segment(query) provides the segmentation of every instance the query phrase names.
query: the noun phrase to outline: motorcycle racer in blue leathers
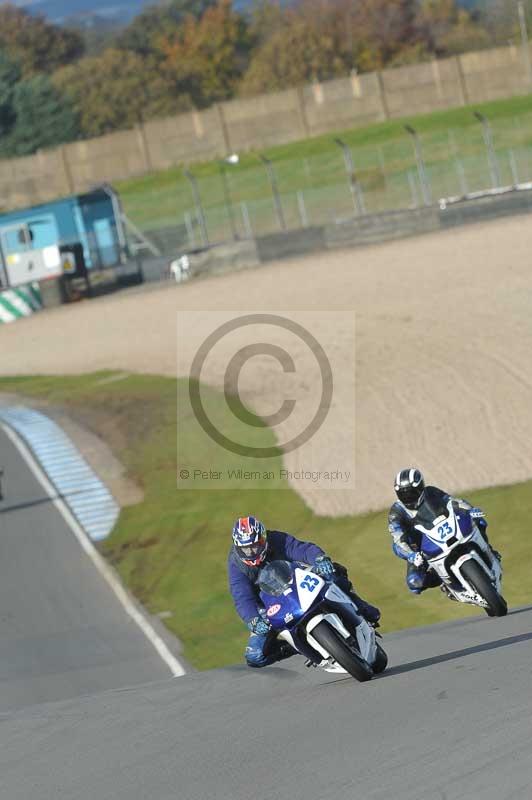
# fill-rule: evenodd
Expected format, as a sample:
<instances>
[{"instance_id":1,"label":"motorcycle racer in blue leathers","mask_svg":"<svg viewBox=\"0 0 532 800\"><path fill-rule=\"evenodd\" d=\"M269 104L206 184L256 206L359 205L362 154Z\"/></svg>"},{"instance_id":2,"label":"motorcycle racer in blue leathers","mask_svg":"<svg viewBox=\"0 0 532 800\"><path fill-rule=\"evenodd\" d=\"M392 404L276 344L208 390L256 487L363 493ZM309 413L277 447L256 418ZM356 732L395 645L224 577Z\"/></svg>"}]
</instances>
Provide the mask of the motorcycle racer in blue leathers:
<instances>
[{"instance_id":1,"label":"motorcycle racer in blue leathers","mask_svg":"<svg viewBox=\"0 0 532 800\"><path fill-rule=\"evenodd\" d=\"M486 530L487 524L484 512L462 499L453 497L439 488L432 486L426 486L422 473L417 468L408 468L402 470L397 474L394 487L398 499L391 506L388 519L388 528L393 540L392 546L395 555L408 562L406 577L407 588L414 594L419 594L429 588L440 586L441 582L437 574L427 569L428 565L419 549L420 535L415 528L417 513L424 501L431 501L433 505L446 505L451 498L461 509L469 511L476 523L486 543L490 546ZM500 560L502 556L491 547L494 556Z\"/></svg>"},{"instance_id":2,"label":"motorcycle racer in blue leathers","mask_svg":"<svg viewBox=\"0 0 532 800\"><path fill-rule=\"evenodd\" d=\"M285 532L266 529L262 522L253 517L243 517L235 522L232 535L233 541L228 558L228 574L230 590L237 612L248 628L250 635L245 652L245 660L250 667L262 667L293 655L295 651L285 642L281 642L271 635L271 626L267 618L259 596L258 580L262 567L269 562L276 560L297 561L311 566L315 573L327 579L332 579L355 600L361 614L371 623L377 625L381 611L364 601L354 592L345 567L335 563L315 544L299 540Z\"/></svg>"}]
</instances>

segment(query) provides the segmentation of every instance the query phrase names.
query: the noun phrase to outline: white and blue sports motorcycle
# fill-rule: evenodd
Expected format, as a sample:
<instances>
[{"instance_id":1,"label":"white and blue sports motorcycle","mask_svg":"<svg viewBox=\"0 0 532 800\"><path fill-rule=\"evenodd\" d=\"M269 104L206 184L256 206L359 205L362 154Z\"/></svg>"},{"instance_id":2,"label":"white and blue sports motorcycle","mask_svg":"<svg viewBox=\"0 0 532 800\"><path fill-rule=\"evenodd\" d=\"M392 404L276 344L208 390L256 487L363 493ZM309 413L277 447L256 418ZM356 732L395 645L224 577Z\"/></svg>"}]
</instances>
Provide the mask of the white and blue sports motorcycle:
<instances>
[{"instance_id":1,"label":"white and blue sports motorcycle","mask_svg":"<svg viewBox=\"0 0 532 800\"><path fill-rule=\"evenodd\" d=\"M494 556L490 547L481 534L475 519L475 513L462 508L450 498L447 503L436 507L427 502L422 504L416 517L415 530L421 535L419 549L429 566L441 579L443 589L449 597L463 603L472 604L483 608L489 616L499 617L507 614L507 605L501 593L502 568L499 559Z\"/></svg>"},{"instance_id":2,"label":"white and blue sports motorcycle","mask_svg":"<svg viewBox=\"0 0 532 800\"><path fill-rule=\"evenodd\" d=\"M360 681L368 681L376 674L381 672L387 667L387 655L377 641L375 629L359 614L356 604L333 582L325 580L311 571L305 564L278 560L269 563L261 571L259 581L260 597L265 609L265 614L278 638L287 642L299 653L307 658L311 664L319 666L328 672L346 673Z\"/></svg>"}]
</instances>

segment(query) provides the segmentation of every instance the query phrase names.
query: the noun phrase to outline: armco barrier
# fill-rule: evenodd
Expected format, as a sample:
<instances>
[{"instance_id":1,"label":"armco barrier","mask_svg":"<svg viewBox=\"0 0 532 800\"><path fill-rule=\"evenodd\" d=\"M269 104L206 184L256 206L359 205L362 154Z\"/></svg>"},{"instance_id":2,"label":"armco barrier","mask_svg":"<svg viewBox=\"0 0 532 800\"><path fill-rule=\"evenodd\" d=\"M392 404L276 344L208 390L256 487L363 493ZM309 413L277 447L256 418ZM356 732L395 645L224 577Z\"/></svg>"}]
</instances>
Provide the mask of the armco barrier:
<instances>
[{"instance_id":1,"label":"armco barrier","mask_svg":"<svg viewBox=\"0 0 532 800\"><path fill-rule=\"evenodd\" d=\"M434 207L411 210L407 209L359 217L326 227L325 235L326 245L328 249L343 247L366 245L434 231L440 228L439 208Z\"/></svg>"},{"instance_id":2,"label":"armco barrier","mask_svg":"<svg viewBox=\"0 0 532 800\"><path fill-rule=\"evenodd\" d=\"M482 197L457 200L441 206L439 215L442 228L448 228L467 223L471 223L532 212L532 190L516 191L509 189L498 194L492 194Z\"/></svg>"},{"instance_id":3,"label":"armco barrier","mask_svg":"<svg viewBox=\"0 0 532 800\"><path fill-rule=\"evenodd\" d=\"M260 261L264 262L274 259L286 258L297 255L301 255L326 249L324 225L304 228L270 234L256 238L257 250Z\"/></svg>"},{"instance_id":4,"label":"armco barrier","mask_svg":"<svg viewBox=\"0 0 532 800\"><path fill-rule=\"evenodd\" d=\"M362 246L448 229L455 226L484 221L516 214L532 213L532 186L518 190L514 186L498 192L488 192L483 196L441 201L438 206L414 209L407 209L353 218L341 223L280 232L250 240L215 246L190 256L190 274L194 277L256 266L271 261L342 248Z\"/></svg>"},{"instance_id":5,"label":"armco barrier","mask_svg":"<svg viewBox=\"0 0 532 800\"><path fill-rule=\"evenodd\" d=\"M0 324L10 323L22 318L27 317L31 315L42 308L42 302L40 290L37 283L33 283L28 285L11 289L5 290L0 293Z\"/></svg>"}]
</instances>

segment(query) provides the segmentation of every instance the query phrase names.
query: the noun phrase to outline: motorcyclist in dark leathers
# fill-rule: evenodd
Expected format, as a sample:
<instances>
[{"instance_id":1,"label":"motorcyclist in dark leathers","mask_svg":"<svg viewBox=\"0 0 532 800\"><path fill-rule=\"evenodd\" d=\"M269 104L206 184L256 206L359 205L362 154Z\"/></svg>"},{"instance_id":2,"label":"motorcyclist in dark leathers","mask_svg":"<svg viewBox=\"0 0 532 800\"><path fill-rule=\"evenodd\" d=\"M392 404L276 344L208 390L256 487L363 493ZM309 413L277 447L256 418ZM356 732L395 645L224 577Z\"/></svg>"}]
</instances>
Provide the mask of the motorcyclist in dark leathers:
<instances>
[{"instance_id":1,"label":"motorcyclist in dark leathers","mask_svg":"<svg viewBox=\"0 0 532 800\"><path fill-rule=\"evenodd\" d=\"M314 572L324 578L334 580L342 590L351 596L357 605L360 613L373 625L377 625L380 618L380 611L360 598L354 591L345 567L335 563L315 544L299 540L285 532L266 529L262 522L253 517L243 517L235 522L232 535L233 540L228 559L228 573L230 590L238 613L251 632L245 652L246 663L251 667L262 667L290 656L295 652L288 643L280 641L274 636L260 599L258 581L261 569L269 562L275 560L284 560L303 563L311 567Z\"/></svg>"},{"instance_id":2,"label":"motorcyclist in dark leathers","mask_svg":"<svg viewBox=\"0 0 532 800\"><path fill-rule=\"evenodd\" d=\"M398 499L391 506L388 519L388 528L393 540L393 550L396 556L407 561L406 584L411 593L419 594L429 588L440 586L442 582L435 572L428 569L428 564L419 549L421 535L415 528L417 514L424 501L429 501L434 505L446 505L451 498L459 508L469 511L474 519L484 539L491 549L494 556L501 560L500 554L490 546L487 534L487 522L483 511L473 506L464 499L454 497L434 486L426 486L422 473L417 468L408 468L400 471L396 476L394 487Z\"/></svg>"}]
</instances>

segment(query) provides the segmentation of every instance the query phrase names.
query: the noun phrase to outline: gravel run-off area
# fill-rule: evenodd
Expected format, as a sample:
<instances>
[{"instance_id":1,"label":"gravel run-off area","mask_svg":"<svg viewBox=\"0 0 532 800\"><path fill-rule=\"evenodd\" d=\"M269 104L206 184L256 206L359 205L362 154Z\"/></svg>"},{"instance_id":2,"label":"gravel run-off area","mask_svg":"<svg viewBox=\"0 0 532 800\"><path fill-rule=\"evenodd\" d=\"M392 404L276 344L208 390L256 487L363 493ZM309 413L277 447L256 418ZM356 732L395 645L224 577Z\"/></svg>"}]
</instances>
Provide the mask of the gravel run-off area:
<instances>
[{"instance_id":1,"label":"gravel run-off area","mask_svg":"<svg viewBox=\"0 0 532 800\"><path fill-rule=\"evenodd\" d=\"M299 450L286 455L287 468L346 469L355 461L355 479L347 489L329 489L311 479L292 481L311 508L324 516L352 513L384 507L392 498L392 480L397 469L414 464L424 469L429 480L455 491L516 482L532 478L532 232L528 217L524 216L370 247L300 258L179 285L151 286L52 310L0 328L0 375L67 374L109 369L169 375L186 374L199 344L221 321L246 312L276 312L302 322L320 342L331 362L335 387L329 416L319 432ZM272 355L255 356L243 367L241 377L242 398L261 414L270 414L280 407L288 379L296 404L295 411L274 429L279 442L297 433L315 411L319 374L304 345L286 331L262 331L269 341L290 351L298 369L286 379ZM228 356L251 341L249 328L241 328L213 349L202 373L203 381L222 387Z\"/></svg>"}]
</instances>

